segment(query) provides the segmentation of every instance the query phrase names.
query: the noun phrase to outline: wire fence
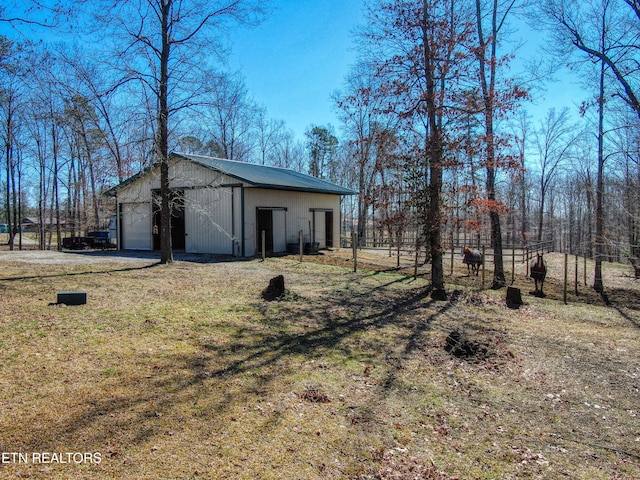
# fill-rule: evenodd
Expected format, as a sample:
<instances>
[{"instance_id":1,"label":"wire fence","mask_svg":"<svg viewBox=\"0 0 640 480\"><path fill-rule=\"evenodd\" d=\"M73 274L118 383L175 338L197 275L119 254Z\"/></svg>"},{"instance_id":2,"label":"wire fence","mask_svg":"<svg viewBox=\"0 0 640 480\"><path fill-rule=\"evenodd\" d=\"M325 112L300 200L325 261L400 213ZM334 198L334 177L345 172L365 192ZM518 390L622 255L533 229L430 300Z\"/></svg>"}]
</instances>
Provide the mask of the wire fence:
<instances>
[{"instance_id":1,"label":"wire fence","mask_svg":"<svg viewBox=\"0 0 640 480\"><path fill-rule=\"evenodd\" d=\"M544 241L521 245L507 245L502 248L502 264L507 275L505 281L513 286L516 282L516 276L522 278L530 278L530 269L533 259L539 254L554 252L553 263L556 281L556 288L560 288L560 294L565 304L568 304L569 293L574 293L577 298L579 294L579 287L587 286L589 272L593 273L593 263L596 259L589 256L554 251L554 241ZM395 263L397 268L405 271L413 266L414 276L418 276L419 271L430 262L424 246L410 242L383 242L376 238L377 246L364 248L360 246L363 242L358 242L354 232L354 236L342 238L343 246L351 248L354 272L358 270L358 252L375 252L379 255L388 257L385 264ZM474 284L481 290L487 288L490 283L488 277L493 274L496 254L492 248L482 245L476 249L484 256L477 275L478 280ZM445 274L453 275L455 267L460 267L463 255L464 244L450 244L443 249L443 266ZM629 257L632 269L626 277L640 279L640 265L635 257ZM420 274L425 273L423 268Z\"/></svg>"},{"instance_id":2,"label":"wire fence","mask_svg":"<svg viewBox=\"0 0 640 480\"><path fill-rule=\"evenodd\" d=\"M357 250L365 249L372 251L385 252L391 257L396 257L396 266L400 267L402 258L414 258L416 264L420 263L420 259L424 257L426 263L429 253L423 243L415 240L396 241L391 237L357 239L355 231L351 236L343 236L341 240L341 247L353 249L355 257ZM553 251L553 241L544 241L521 245L504 245L502 251L503 263L511 261L513 273L516 269L516 264L526 264L539 253L547 253ZM444 246L443 257L444 264L449 264L449 269L452 274L457 255L462 255L464 248L470 245L465 242L450 242ZM484 262L494 263L495 254L494 249L481 243L475 249L482 253Z\"/></svg>"}]
</instances>

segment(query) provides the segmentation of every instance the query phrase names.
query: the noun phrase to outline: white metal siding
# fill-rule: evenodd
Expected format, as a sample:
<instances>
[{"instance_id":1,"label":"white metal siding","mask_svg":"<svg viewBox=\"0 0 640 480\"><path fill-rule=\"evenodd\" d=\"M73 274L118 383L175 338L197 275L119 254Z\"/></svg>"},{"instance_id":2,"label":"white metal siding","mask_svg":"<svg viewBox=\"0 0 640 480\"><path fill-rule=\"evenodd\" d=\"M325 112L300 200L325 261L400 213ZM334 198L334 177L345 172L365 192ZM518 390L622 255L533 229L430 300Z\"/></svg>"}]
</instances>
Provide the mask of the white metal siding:
<instances>
[{"instance_id":1,"label":"white metal siding","mask_svg":"<svg viewBox=\"0 0 640 480\"><path fill-rule=\"evenodd\" d=\"M174 161L170 166L169 172L170 184L170 188L185 189L196 187L218 187L223 185L238 184L239 181L231 177L193 163L186 161ZM118 198L121 203L126 203L148 201L151 195L153 189L160 190L160 183L159 168L156 168L146 174L130 184L125 186L118 191Z\"/></svg>"},{"instance_id":2,"label":"white metal siding","mask_svg":"<svg viewBox=\"0 0 640 480\"><path fill-rule=\"evenodd\" d=\"M245 188L245 254L249 256L257 253L256 224L256 208L287 208L286 220L285 243L299 243L299 231L302 230L304 242L311 242L313 237L313 209L324 209L333 211L333 224L334 242L339 239L340 225L340 196L336 195L252 188ZM317 220L322 217L322 228L324 232L324 215L316 212ZM323 233L322 247L324 245L324 233ZM274 210L274 225L276 212Z\"/></svg>"},{"instance_id":3,"label":"white metal siding","mask_svg":"<svg viewBox=\"0 0 640 480\"><path fill-rule=\"evenodd\" d=\"M275 190L250 187L241 188L237 179L219 173L188 161L172 162L170 169L170 188L185 189L185 219L186 251L196 253L217 253L241 255L244 232L244 254L249 257L257 253L256 214L257 208L273 208L274 251L285 251L287 243L298 243L301 230L304 242L310 242L315 238L322 248L326 246L325 210L333 211L333 243L338 246L340 227L340 195ZM151 191L159 188L159 177L157 169L118 190L118 200L122 207L122 249L152 249Z\"/></svg>"},{"instance_id":4,"label":"white metal siding","mask_svg":"<svg viewBox=\"0 0 640 480\"><path fill-rule=\"evenodd\" d=\"M315 211L310 213L314 216L311 227L315 229L312 236L315 242L319 243L319 248L326 248L326 216L325 218L326 212L324 211Z\"/></svg>"},{"instance_id":5,"label":"white metal siding","mask_svg":"<svg viewBox=\"0 0 640 480\"><path fill-rule=\"evenodd\" d=\"M136 250L151 250L152 246L151 223L152 223L151 212L151 203L134 203L132 204L121 204L122 212L122 219L121 223L122 233L122 248Z\"/></svg>"},{"instance_id":6,"label":"white metal siding","mask_svg":"<svg viewBox=\"0 0 640 480\"><path fill-rule=\"evenodd\" d=\"M218 187L226 184L235 183L239 183L239 181L231 177L186 160L174 160L171 164L169 169L170 185L173 188L206 187ZM159 179L158 177L157 184L154 188L159 188Z\"/></svg>"},{"instance_id":7,"label":"white metal siding","mask_svg":"<svg viewBox=\"0 0 640 480\"><path fill-rule=\"evenodd\" d=\"M185 190L185 217L186 251L192 253L233 254L232 215L232 188L204 188Z\"/></svg>"},{"instance_id":8,"label":"white metal siding","mask_svg":"<svg viewBox=\"0 0 640 480\"><path fill-rule=\"evenodd\" d=\"M149 173L148 175L143 177L119 190L117 194L118 201L122 204L126 203L145 202L149 202L151 197L151 177L154 173Z\"/></svg>"},{"instance_id":9,"label":"white metal siding","mask_svg":"<svg viewBox=\"0 0 640 480\"><path fill-rule=\"evenodd\" d=\"M233 254L238 257L242 256L243 215L242 208L243 210L243 197L242 195L243 187L232 187L233 197L233 217L234 226L233 230L234 234L234 244L235 250Z\"/></svg>"},{"instance_id":10,"label":"white metal siding","mask_svg":"<svg viewBox=\"0 0 640 480\"><path fill-rule=\"evenodd\" d=\"M273 249L274 253L286 252L286 218L287 212L283 210L276 210L272 212L273 218Z\"/></svg>"},{"instance_id":11,"label":"white metal siding","mask_svg":"<svg viewBox=\"0 0 640 480\"><path fill-rule=\"evenodd\" d=\"M231 194L232 188L219 186L239 183L235 179L187 161L177 161L170 165L170 188L185 189L185 217L186 251L193 253L211 253L232 254L234 242L232 238L231 217ZM155 169L118 191L118 201L122 206L121 228L122 232L122 249L153 249L152 236L151 198L153 189L159 189L159 169ZM236 187L235 213L238 218L235 231L236 237L240 235L241 222L240 189Z\"/></svg>"}]
</instances>

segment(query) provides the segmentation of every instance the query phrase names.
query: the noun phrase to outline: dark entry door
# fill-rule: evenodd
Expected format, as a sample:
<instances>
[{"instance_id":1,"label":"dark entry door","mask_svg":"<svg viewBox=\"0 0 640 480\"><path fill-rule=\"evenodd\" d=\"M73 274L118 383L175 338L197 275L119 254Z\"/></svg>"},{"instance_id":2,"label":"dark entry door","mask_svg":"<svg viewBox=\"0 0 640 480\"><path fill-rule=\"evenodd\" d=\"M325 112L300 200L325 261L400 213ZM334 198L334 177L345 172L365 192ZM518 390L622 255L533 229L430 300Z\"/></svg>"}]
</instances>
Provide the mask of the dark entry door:
<instances>
[{"instance_id":1,"label":"dark entry door","mask_svg":"<svg viewBox=\"0 0 640 480\"><path fill-rule=\"evenodd\" d=\"M331 249L334 245L333 244L333 211L325 211L325 233L326 247Z\"/></svg>"},{"instance_id":2,"label":"dark entry door","mask_svg":"<svg viewBox=\"0 0 640 480\"><path fill-rule=\"evenodd\" d=\"M171 213L171 229L172 249L181 250L185 250L185 213L184 190L173 190L171 193L170 203ZM161 200L160 193L153 191L153 223L152 227L153 239L153 250L160 250L161 246L160 234L161 230Z\"/></svg>"},{"instance_id":3,"label":"dark entry door","mask_svg":"<svg viewBox=\"0 0 640 480\"><path fill-rule=\"evenodd\" d=\"M262 253L262 232L265 231L265 254L273 253L273 211L270 209L257 209L257 234L256 238L257 244L257 249L258 253Z\"/></svg>"},{"instance_id":4,"label":"dark entry door","mask_svg":"<svg viewBox=\"0 0 640 480\"><path fill-rule=\"evenodd\" d=\"M172 202L171 226L172 248L178 250L184 250L186 245L185 233L185 218L184 197L182 196L178 201Z\"/></svg>"}]
</instances>

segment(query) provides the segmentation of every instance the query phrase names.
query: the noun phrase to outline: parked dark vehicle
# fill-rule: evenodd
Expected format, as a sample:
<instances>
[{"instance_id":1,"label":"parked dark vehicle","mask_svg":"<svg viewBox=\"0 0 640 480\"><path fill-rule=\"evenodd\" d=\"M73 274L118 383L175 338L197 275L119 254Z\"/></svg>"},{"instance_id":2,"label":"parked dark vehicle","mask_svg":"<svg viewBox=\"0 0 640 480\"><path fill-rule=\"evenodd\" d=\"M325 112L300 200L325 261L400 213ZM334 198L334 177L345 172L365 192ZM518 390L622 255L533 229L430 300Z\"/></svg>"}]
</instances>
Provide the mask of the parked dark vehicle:
<instances>
[{"instance_id":1,"label":"parked dark vehicle","mask_svg":"<svg viewBox=\"0 0 640 480\"><path fill-rule=\"evenodd\" d=\"M63 238L62 245L64 249L74 250L93 249L101 249L103 250L112 248L116 248L116 245L110 242L109 236L109 232L105 231L97 231L93 232L89 232L86 236L76 236Z\"/></svg>"},{"instance_id":2,"label":"parked dark vehicle","mask_svg":"<svg viewBox=\"0 0 640 480\"><path fill-rule=\"evenodd\" d=\"M105 249L116 248L115 244L111 243L108 231L96 231L94 232L89 232L86 238L89 239L90 248L101 249Z\"/></svg>"},{"instance_id":3,"label":"parked dark vehicle","mask_svg":"<svg viewBox=\"0 0 640 480\"><path fill-rule=\"evenodd\" d=\"M86 237L73 236L75 237L69 237L63 238L62 245L64 249L75 250L80 250L89 248Z\"/></svg>"}]
</instances>

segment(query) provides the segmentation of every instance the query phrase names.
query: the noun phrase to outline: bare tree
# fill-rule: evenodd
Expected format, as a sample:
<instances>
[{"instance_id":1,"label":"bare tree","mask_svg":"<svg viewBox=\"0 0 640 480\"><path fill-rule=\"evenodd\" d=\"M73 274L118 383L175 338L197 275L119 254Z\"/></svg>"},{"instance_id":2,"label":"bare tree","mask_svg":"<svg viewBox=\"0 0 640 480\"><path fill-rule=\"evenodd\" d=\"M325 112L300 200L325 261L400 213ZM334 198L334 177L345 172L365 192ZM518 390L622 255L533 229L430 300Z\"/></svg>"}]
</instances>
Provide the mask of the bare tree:
<instances>
[{"instance_id":1,"label":"bare tree","mask_svg":"<svg viewBox=\"0 0 640 480\"><path fill-rule=\"evenodd\" d=\"M601 62L608 75L615 81L613 95L621 99L640 117L640 81L637 74L640 53L638 49L638 38L640 34L640 2L636 0L604 0L600 2L586 2L578 0L549 0L538 4L544 16L538 18L548 18L553 41L556 47L571 47L580 52L592 61ZM601 24L598 19L604 20L606 25ZM600 35L603 26L607 29ZM602 42L604 36L607 42Z\"/></svg>"},{"instance_id":2,"label":"bare tree","mask_svg":"<svg viewBox=\"0 0 640 480\"><path fill-rule=\"evenodd\" d=\"M503 35L508 18L512 16L517 5L517 0L475 0L477 45L475 51L478 64L478 80L480 92L480 111L483 119L484 133L483 143L484 149L484 162L486 173L486 191L491 229L491 238L494 260L494 272L492 288L500 288L506 286L503 257L502 235L500 219L501 207L497 193L497 176L501 168L513 166L509 158L501 154L501 141L496 124L498 117L514 109L518 101L526 96L526 92L516 84L508 82L501 82L500 67L506 65L505 58L501 58L498 53L498 47Z\"/></svg>"},{"instance_id":3,"label":"bare tree","mask_svg":"<svg viewBox=\"0 0 640 480\"><path fill-rule=\"evenodd\" d=\"M517 177L519 204L517 209L521 215L519 228L520 232L519 236L522 244L524 245L526 241L529 228L527 195L528 196L526 151L528 147L530 126L530 120L526 111L520 111L513 126L514 134L514 143L516 150L516 156L519 167L519 172ZM514 234L516 229L514 226Z\"/></svg>"},{"instance_id":4,"label":"bare tree","mask_svg":"<svg viewBox=\"0 0 640 480\"><path fill-rule=\"evenodd\" d=\"M605 252L605 227L604 196L605 174L604 169L607 156L605 149L605 116L610 99L620 98L640 116L640 108L636 94L636 75L638 59L637 38L639 27L638 2L630 0L604 0L600 2L579 2L572 0L553 0L540 5L542 13L549 20L548 24L556 50L569 57L575 56L585 72L585 80L596 78L598 87L593 100L585 102L582 107L583 114L594 106L596 110L597 140L597 168L595 194L595 250L594 289L599 292L604 292L602 274L602 262ZM615 78L617 88L611 96L609 90L609 78Z\"/></svg>"},{"instance_id":5,"label":"bare tree","mask_svg":"<svg viewBox=\"0 0 640 480\"><path fill-rule=\"evenodd\" d=\"M368 12L370 27L363 32L363 38L371 52L371 60L382 81L379 91L387 105L386 110L401 119L409 133L407 140L411 142L408 158L415 160L406 165L406 172L414 186L411 190L417 194L413 201L422 225L432 264L432 298L445 299L442 236L442 204L443 172L456 144L448 124L455 120L455 104L461 93L455 88L469 66L470 52L465 47L470 44L471 22L466 3L447 0L397 1L382 1Z\"/></svg>"},{"instance_id":6,"label":"bare tree","mask_svg":"<svg viewBox=\"0 0 640 480\"><path fill-rule=\"evenodd\" d=\"M286 130L283 134L277 146L277 153L273 165L277 167L289 168L303 173L305 166L305 148L303 142L296 140L292 130Z\"/></svg>"},{"instance_id":7,"label":"bare tree","mask_svg":"<svg viewBox=\"0 0 640 480\"><path fill-rule=\"evenodd\" d=\"M52 28L59 26L61 18L68 15L71 7L64 2L60 1L51 2L35 0L5 0L0 7L0 23L6 23L18 30L25 26Z\"/></svg>"},{"instance_id":8,"label":"bare tree","mask_svg":"<svg viewBox=\"0 0 640 480\"><path fill-rule=\"evenodd\" d=\"M537 242L543 241L545 205L549 190L559 172L568 158L570 149L579 135L576 126L569 123L569 112L566 107L557 115L555 109L550 109L534 131L535 144L538 161L536 168L538 175L538 190L539 205Z\"/></svg>"},{"instance_id":9,"label":"bare tree","mask_svg":"<svg viewBox=\"0 0 640 480\"><path fill-rule=\"evenodd\" d=\"M253 139L256 125L255 118L260 114L260 110L250 97L243 80L239 75L224 74L209 75L210 78L205 87L206 93L199 108L205 127L207 138L206 144L209 155L232 160L243 161L248 160L254 147Z\"/></svg>"},{"instance_id":10,"label":"bare tree","mask_svg":"<svg viewBox=\"0 0 640 480\"><path fill-rule=\"evenodd\" d=\"M2 88L0 88L0 122L2 126L0 137L2 141L2 155L4 159L4 165L5 195L4 204L8 229L8 244L10 249L14 250L15 238L16 234L19 230L20 221L18 212L19 208L19 191L16 187L16 172L17 168L15 151L18 123L18 113L20 102L20 83L18 79L19 74L15 63L11 60L16 51L13 44L3 37L0 37L0 78L2 82Z\"/></svg>"},{"instance_id":11,"label":"bare tree","mask_svg":"<svg viewBox=\"0 0 640 480\"><path fill-rule=\"evenodd\" d=\"M362 244L366 236L366 229L368 221L368 214L373 198L373 191L378 173L383 166L377 161L383 156L377 154L389 150L388 141L396 129L398 121L397 117L384 113L384 96L380 94L379 90L382 86L380 78L376 74L374 66L369 62L364 61L354 67L345 80L345 93L336 93L333 98L339 109L341 119L349 148L352 150L354 175L357 179L355 185L359 193L357 201L357 231L358 243Z\"/></svg>"},{"instance_id":12,"label":"bare tree","mask_svg":"<svg viewBox=\"0 0 640 480\"><path fill-rule=\"evenodd\" d=\"M628 251L631 259L640 259L640 137L638 133L640 126L640 122L636 117L630 119L630 115L621 115L620 124L615 131L615 139L616 149L619 153L620 159L618 168L621 176L620 185L622 193L622 216L625 220Z\"/></svg>"},{"instance_id":13,"label":"bare tree","mask_svg":"<svg viewBox=\"0 0 640 480\"><path fill-rule=\"evenodd\" d=\"M115 170L117 174L117 181L122 182L125 178L126 162L122 150L124 132L130 124L129 117L123 114L127 109L117 106L114 100L117 87L121 79L109 78L105 70L100 68L99 64L79 55L76 50L65 50L58 48L57 54L66 67L64 84L70 98L79 95L85 98L86 106L96 113L88 115L88 119L94 129L99 130L101 138L115 164Z\"/></svg>"},{"instance_id":14,"label":"bare tree","mask_svg":"<svg viewBox=\"0 0 640 480\"><path fill-rule=\"evenodd\" d=\"M275 165L279 162L278 158L282 151L280 143L288 141L286 137L292 134L286 130L284 120L278 120L271 118L267 118L267 114L266 109L257 109L257 114L255 118L256 145L258 160L261 165Z\"/></svg>"},{"instance_id":15,"label":"bare tree","mask_svg":"<svg viewBox=\"0 0 640 480\"><path fill-rule=\"evenodd\" d=\"M114 0L91 1L87 0L82 4L93 8L93 16L109 37L118 42L113 47L117 53L115 58L118 68L124 68L130 79L138 79L154 100L152 106L155 112L155 124L154 157L160 168L161 236L161 263L173 263L171 239L171 194L169 182L169 154L171 115L191 105L199 89L194 80L206 63L203 54L221 53L220 49L216 50L216 39L230 23L250 24L256 22L264 12L263 2L252 0Z\"/></svg>"}]
</instances>

